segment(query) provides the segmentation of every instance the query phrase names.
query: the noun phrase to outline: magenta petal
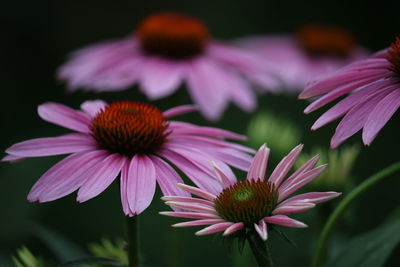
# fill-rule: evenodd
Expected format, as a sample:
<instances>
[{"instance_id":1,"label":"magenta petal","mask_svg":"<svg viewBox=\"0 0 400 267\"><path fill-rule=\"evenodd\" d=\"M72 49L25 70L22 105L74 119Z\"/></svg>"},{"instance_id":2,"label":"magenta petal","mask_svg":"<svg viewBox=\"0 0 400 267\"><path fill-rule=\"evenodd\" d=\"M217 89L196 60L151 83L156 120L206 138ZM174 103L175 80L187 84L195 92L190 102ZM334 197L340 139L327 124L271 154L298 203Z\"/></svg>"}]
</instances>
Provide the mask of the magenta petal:
<instances>
[{"instance_id":1,"label":"magenta petal","mask_svg":"<svg viewBox=\"0 0 400 267\"><path fill-rule=\"evenodd\" d=\"M61 104L49 102L43 104L38 107L38 114L42 119L55 124L80 132L85 133L89 133L89 126L91 122L89 116L82 112L74 110L68 107Z\"/></svg>"},{"instance_id":2,"label":"magenta petal","mask_svg":"<svg viewBox=\"0 0 400 267\"><path fill-rule=\"evenodd\" d=\"M183 204L187 203L190 204L197 204L205 206L212 207L214 206L214 202L208 200L197 198L193 198L189 196L183 197L185 196L164 196L160 198L165 201L175 202L179 202Z\"/></svg>"},{"instance_id":3,"label":"magenta petal","mask_svg":"<svg viewBox=\"0 0 400 267\"><path fill-rule=\"evenodd\" d=\"M301 222L284 215L275 215L271 216L264 218L264 221L268 223L279 225L287 227L302 228L307 227L307 225Z\"/></svg>"},{"instance_id":4,"label":"magenta petal","mask_svg":"<svg viewBox=\"0 0 400 267\"><path fill-rule=\"evenodd\" d=\"M284 185L285 186L292 184L293 180L294 180L300 175L312 169L316 164L319 160L320 156L318 155L316 155L305 163L298 169L285 180Z\"/></svg>"},{"instance_id":5,"label":"magenta petal","mask_svg":"<svg viewBox=\"0 0 400 267\"><path fill-rule=\"evenodd\" d=\"M5 157L0 160L4 162L9 162L14 163L25 159L26 158L22 157L11 155L6 155Z\"/></svg>"},{"instance_id":6,"label":"magenta petal","mask_svg":"<svg viewBox=\"0 0 400 267\"><path fill-rule=\"evenodd\" d=\"M378 103L368 117L363 129L363 133L362 136L364 144L369 145L374 139L378 133L389 120L392 116L398 109L400 106L400 89L397 89L386 96Z\"/></svg>"},{"instance_id":7,"label":"magenta petal","mask_svg":"<svg viewBox=\"0 0 400 267\"><path fill-rule=\"evenodd\" d=\"M197 110L199 108L195 105L181 105L167 110L163 112L164 119L165 118L169 118L183 114Z\"/></svg>"},{"instance_id":8,"label":"magenta petal","mask_svg":"<svg viewBox=\"0 0 400 267\"><path fill-rule=\"evenodd\" d=\"M81 152L71 155L61 161L48 170L35 184L30 191L28 197L28 201L34 201L45 202L55 200L71 193L80 187L85 182L82 178L84 173L106 157L106 151Z\"/></svg>"},{"instance_id":9,"label":"magenta petal","mask_svg":"<svg viewBox=\"0 0 400 267\"><path fill-rule=\"evenodd\" d=\"M226 188L231 186L235 181L233 181L219 168L217 164L213 161L212 163L213 169L214 167L215 174L217 178L221 184L223 188Z\"/></svg>"},{"instance_id":10,"label":"magenta petal","mask_svg":"<svg viewBox=\"0 0 400 267\"><path fill-rule=\"evenodd\" d=\"M171 226L176 227L190 227L197 226L210 225L218 223L225 222L221 219L203 219L199 220L191 221L187 222L177 223Z\"/></svg>"},{"instance_id":11,"label":"magenta petal","mask_svg":"<svg viewBox=\"0 0 400 267\"><path fill-rule=\"evenodd\" d=\"M215 201L214 200L216 197L216 195L214 195L206 191L199 188L198 188L184 184L178 184L178 186L182 188L184 190L190 193L198 196L211 201Z\"/></svg>"},{"instance_id":12,"label":"magenta petal","mask_svg":"<svg viewBox=\"0 0 400 267\"><path fill-rule=\"evenodd\" d=\"M264 179L268 161L270 150L265 144L263 144L258 151L252 161L247 175L247 180L252 180L252 179L256 180L260 179Z\"/></svg>"},{"instance_id":13,"label":"magenta petal","mask_svg":"<svg viewBox=\"0 0 400 267\"><path fill-rule=\"evenodd\" d=\"M96 143L92 137L88 135L82 134L75 134L69 134L58 137L38 138L25 141L15 144L6 150L6 152L14 156L21 157L35 157L55 155L65 154L90 150L96 149Z\"/></svg>"},{"instance_id":14,"label":"magenta petal","mask_svg":"<svg viewBox=\"0 0 400 267\"><path fill-rule=\"evenodd\" d=\"M121 171L120 188L121 202L125 216L133 216L135 215L133 211L130 208L128 200L128 189L129 169L129 163L125 164Z\"/></svg>"},{"instance_id":15,"label":"magenta petal","mask_svg":"<svg viewBox=\"0 0 400 267\"><path fill-rule=\"evenodd\" d=\"M161 189L163 195L170 196L190 196L190 194L176 185L179 183L183 183L182 179L176 171L167 163L158 157L156 156L149 156L153 163L156 173L156 178L157 182Z\"/></svg>"},{"instance_id":16,"label":"magenta petal","mask_svg":"<svg viewBox=\"0 0 400 267\"><path fill-rule=\"evenodd\" d=\"M95 197L105 190L116 178L127 161L125 157L118 154L111 154L102 161L95 165L82 176L82 179L85 181L78 191L77 202L83 202Z\"/></svg>"},{"instance_id":17,"label":"magenta petal","mask_svg":"<svg viewBox=\"0 0 400 267\"><path fill-rule=\"evenodd\" d=\"M234 223L231 222L221 222L223 223L218 223L205 228L195 233L195 235L199 236L206 235L218 232L220 232L224 231Z\"/></svg>"},{"instance_id":18,"label":"magenta petal","mask_svg":"<svg viewBox=\"0 0 400 267\"><path fill-rule=\"evenodd\" d=\"M310 209L315 207L316 206L314 203L294 202L290 202L292 203L281 204L276 207L272 213L273 215L284 214L288 214L301 212L306 211Z\"/></svg>"},{"instance_id":19,"label":"magenta petal","mask_svg":"<svg viewBox=\"0 0 400 267\"><path fill-rule=\"evenodd\" d=\"M244 228L244 224L241 222L237 223L235 223L230 226L224 231L223 236L226 236L234 233Z\"/></svg>"},{"instance_id":20,"label":"magenta petal","mask_svg":"<svg viewBox=\"0 0 400 267\"><path fill-rule=\"evenodd\" d=\"M196 204L197 203L187 203L171 201L168 201L164 203L169 206L189 211L204 213L216 213L215 209L209 206Z\"/></svg>"},{"instance_id":21,"label":"magenta petal","mask_svg":"<svg viewBox=\"0 0 400 267\"><path fill-rule=\"evenodd\" d=\"M201 219L215 219L219 218L219 216L215 214L207 213L192 212L180 211L167 211L165 212L159 212L159 214L174 217L184 218Z\"/></svg>"},{"instance_id":22,"label":"magenta petal","mask_svg":"<svg viewBox=\"0 0 400 267\"><path fill-rule=\"evenodd\" d=\"M279 204L279 206L285 204L289 205L293 203L301 203L299 202L308 203L312 203L316 204L324 202L332 199L341 195L341 193L335 192L309 192L311 193L306 193L297 195L286 200Z\"/></svg>"},{"instance_id":23,"label":"magenta petal","mask_svg":"<svg viewBox=\"0 0 400 267\"><path fill-rule=\"evenodd\" d=\"M254 223L254 227L260 238L264 241L266 241L268 237L267 225L264 220L261 220L258 224Z\"/></svg>"},{"instance_id":24,"label":"magenta petal","mask_svg":"<svg viewBox=\"0 0 400 267\"><path fill-rule=\"evenodd\" d=\"M300 145L296 146L290 153L281 160L272 173L269 178L268 181L275 184L275 187L278 188L295 163L297 159L297 158L302 150L303 146L301 143Z\"/></svg>"},{"instance_id":25,"label":"magenta petal","mask_svg":"<svg viewBox=\"0 0 400 267\"><path fill-rule=\"evenodd\" d=\"M139 214L147 208L150 204L153 198L155 192L156 184L156 174L154 166L151 160L147 156L143 155L135 155L131 160L128 173L127 189L127 193L128 201L131 212L135 215Z\"/></svg>"},{"instance_id":26,"label":"magenta petal","mask_svg":"<svg viewBox=\"0 0 400 267\"><path fill-rule=\"evenodd\" d=\"M107 103L102 100L89 100L91 101L86 101L81 104L81 110L88 114L90 117L94 117L102 110L107 106Z\"/></svg>"}]
</instances>

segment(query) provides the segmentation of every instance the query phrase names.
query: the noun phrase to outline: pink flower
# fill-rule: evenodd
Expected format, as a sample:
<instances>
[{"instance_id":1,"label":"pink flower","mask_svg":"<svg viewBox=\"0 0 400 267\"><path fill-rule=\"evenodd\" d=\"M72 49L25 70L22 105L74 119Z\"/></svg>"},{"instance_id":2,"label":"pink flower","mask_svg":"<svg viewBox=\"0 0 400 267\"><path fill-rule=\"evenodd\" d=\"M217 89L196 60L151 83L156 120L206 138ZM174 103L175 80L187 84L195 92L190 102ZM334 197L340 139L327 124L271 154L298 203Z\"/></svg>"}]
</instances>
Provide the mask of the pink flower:
<instances>
[{"instance_id":1,"label":"pink flower","mask_svg":"<svg viewBox=\"0 0 400 267\"><path fill-rule=\"evenodd\" d=\"M388 48L379 52L367 59L355 62L337 71L325 78L311 85L300 94L299 98L320 97L316 100L305 109L305 113L309 113L331 102L348 93L348 95L337 103L322 115L312 126L313 131L328 123L344 115L344 117L339 124L331 141L331 147L336 148L347 139L362 129L362 140L365 145L370 145L379 132L400 106L400 39L398 39Z\"/></svg>"},{"instance_id":2,"label":"pink flower","mask_svg":"<svg viewBox=\"0 0 400 267\"><path fill-rule=\"evenodd\" d=\"M215 159L233 180L234 177L227 164L245 170L249 167L251 159L247 152L252 153L252 150L240 145L224 141L223 138L244 139L243 136L219 128L202 127L187 123L165 120L171 117L194 110L194 106L179 106L163 112L150 105L134 102L115 102L109 105L100 100L84 102L81 106L82 112L57 103L45 103L38 107L39 116L46 121L68 128L77 132L55 137L39 138L18 143L5 150L8 154L2 161L13 161L29 157L37 157L64 154L71 154L48 170L35 184L28 195L28 200L43 202L55 200L78 190L77 201L83 202L95 197L105 190L121 172L120 185L122 205L125 214L131 216L139 214L149 206L153 197L157 181L164 195L173 195L190 196L187 192L174 185L184 182L171 165L175 166L184 173L198 186L208 191L214 192L221 189L221 185L212 178L213 173L209 164L209 159Z\"/></svg>"},{"instance_id":3,"label":"pink flower","mask_svg":"<svg viewBox=\"0 0 400 267\"><path fill-rule=\"evenodd\" d=\"M226 45L211 38L208 30L204 24L196 19L185 15L173 13L159 13L148 17L142 21L133 35L119 40L107 41L84 48L73 53L70 60L59 69L58 74L59 79L67 81L69 90L82 89L100 91L117 91L126 89L137 83L142 91L151 100L162 98L174 93L184 81L190 95L206 117L214 120L219 118L230 101L246 111L252 111L256 106L256 100L253 92L250 87L249 82L255 83L265 88L272 88L277 86L277 81L269 76L271 66L267 66L255 55L247 51Z\"/></svg>"},{"instance_id":4,"label":"pink flower","mask_svg":"<svg viewBox=\"0 0 400 267\"><path fill-rule=\"evenodd\" d=\"M302 90L306 87L307 83L325 76L355 60L361 59L367 56L366 50L356 45L353 36L349 33L339 28L317 25L309 25L301 28L296 35L259 36L246 38L238 41L239 46L253 51L259 54L266 62L273 63L278 68L276 73L281 80L285 88L292 92L297 92Z\"/></svg>"},{"instance_id":5,"label":"pink flower","mask_svg":"<svg viewBox=\"0 0 400 267\"><path fill-rule=\"evenodd\" d=\"M224 237L243 229L257 232L261 239L267 240L268 234L268 227L272 224L289 227L307 227L304 223L286 216L290 214L305 211L313 208L316 204L327 201L340 195L342 193L330 192L315 192L302 194L288 198L293 193L314 179L325 169L326 164L313 168L319 159L318 155L308 161L285 179L296 160L302 149L302 145L295 147L276 167L268 179L264 179L266 172L269 150L264 144L259 150L253 160L247 175L247 179L243 181L238 181L230 179L228 174L214 163L215 174L223 189L216 193L179 183L180 188L201 198L174 196L165 196L166 204L172 207L182 209L183 211L160 212L161 214L170 216L197 219L192 221L175 224L174 227L200 226L209 225L209 226L195 233L201 235L223 232Z\"/></svg>"}]
</instances>

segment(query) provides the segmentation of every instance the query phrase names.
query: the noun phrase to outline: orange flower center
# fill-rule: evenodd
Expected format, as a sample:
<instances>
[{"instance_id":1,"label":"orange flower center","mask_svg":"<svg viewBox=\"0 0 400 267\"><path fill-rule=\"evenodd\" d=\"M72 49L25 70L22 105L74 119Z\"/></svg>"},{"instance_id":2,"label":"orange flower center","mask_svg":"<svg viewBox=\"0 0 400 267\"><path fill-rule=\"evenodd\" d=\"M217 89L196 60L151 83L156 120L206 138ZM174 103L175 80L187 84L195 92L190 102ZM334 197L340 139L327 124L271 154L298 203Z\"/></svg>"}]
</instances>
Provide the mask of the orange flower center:
<instances>
[{"instance_id":1,"label":"orange flower center","mask_svg":"<svg viewBox=\"0 0 400 267\"><path fill-rule=\"evenodd\" d=\"M204 49L209 39L209 32L205 25L200 21L192 17L176 13L169 13L165 12L149 16L141 22L136 33L140 41L141 45L143 51L149 54L164 56L169 58L178 59L183 59L193 57L200 54Z\"/></svg>"},{"instance_id":2,"label":"orange flower center","mask_svg":"<svg viewBox=\"0 0 400 267\"><path fill-rule=\"evenodd\" d=\"M398 36L395 41L395 42L392 43L388 51L389 55L388 60L392 65L391 64L390 70L394 72L397 75L395 76L400 76L400 39Z\"/></svg>"},{"instance_id":3,"label":"orange flower center","mask_svg":"<svg viewBox=\"0 0 400 267\"><path fill-rule=\"evenodd\" d=\"M95 116L92 121L91 128L92 134L100 147L106 149L115 153L119 153L130 157L138 153L151 153L158 149L163 143L167 135L166 130L169 126L165 121L161 111L153 106L141 103L127 101L125 102L116 102L109 105Z\"/></svg>"},{"instance_id":4,"label":"orange flower center","mask_svg":"<svg viewBox=\"0 0 400 267\"><path fill-rule=\"evenodd\" d=\"M303 50L310 55L315 56L328 56L339 57L344 58L349 56L355 47L355 39L352 34L340 28L333 27L329 26L313 25L309 25L301 27L297 34L298 41Z\"/></svg>"},{"instance_id":5,"label":"orange flower center","mask_svg":"<svg viewBox=\"0 0 400 267\"><path fill-rule=\"evenodd\" d=\"M258 223L263 218L270 215L276 206L278 199L278 195L274 185L264 180L244 180L246 181L241 181L229 187L224 189L214 201L215 209L220 217L227 221L234 222L242 222L247 226L251 227L254 223Z\"/></svg>"}]
</instances>

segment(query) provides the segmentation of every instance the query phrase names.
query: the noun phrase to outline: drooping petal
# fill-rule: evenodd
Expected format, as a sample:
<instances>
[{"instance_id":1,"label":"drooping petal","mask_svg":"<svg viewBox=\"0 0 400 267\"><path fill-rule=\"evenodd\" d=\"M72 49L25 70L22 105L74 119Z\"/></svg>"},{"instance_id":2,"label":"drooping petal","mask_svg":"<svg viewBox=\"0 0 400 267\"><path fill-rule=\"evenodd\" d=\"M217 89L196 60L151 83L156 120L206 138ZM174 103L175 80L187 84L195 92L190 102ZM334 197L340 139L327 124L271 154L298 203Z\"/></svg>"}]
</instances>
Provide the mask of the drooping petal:
<instances>
[{"instance_id":1,"label":"drooping petal","mask_svg":"<svg viewBox=\"0 0 400 267\"><path fill-rule=\"evenodd\" d=\"M209 225L224 222L224 220L222 219L203 219L199 220L192 221L186 222L178 223L171 225L174 227L189 227L198 226Z\"/></svg>"},{"instance_id":2,"label":"drooping petal","mask_svg":"<svg viewBox=\"0 0 400 267\"><path fill-rule=\"evenodd\" d=\"M165 118L169 118L183 114L197 110L199 108L195 105L181 105L167 110L163 112L164 119Z\"/></svg>"},{"instance_id":3,"label":"drooping petal","mask_svg":"<svg viewBox=\"0 0 400 267\"><path fill-rule=\"evenodd\" d=\"M56 155L72 153L85 151L92 150L96 149L96 142L91 136L83 134L69 134L57 137L39 138L25 141L15 144L6 150L6 152L12 155L20 157L36 157Z\"/></svg>"},{"instance_id":4,"label":"drooping petal","mask_svg":"<svg viewBox=\"0 0 400 267\"><path fill-rule=\"evenodd\" d=\"M127 216L133 216L135 215L133 211L130 208L128 198L128 188L129 170L129 166L130 164L126 163L128 164L125 164L121 171L120 188L121 199L121 203L123 208L124 214Z\"/></svg>"},{"instance_id":5,"label":"drooping petal","mask_svg":"<svg viewBox=\"0 0 400 267\"><path fill-rule=\"evenodd\" d=\"M77 111L61 104L50 102L48 102L43 104L38 107L38 114L42 119L57 125L80 132L85 133L89 133L89 126L91 122L89 116L83 112Z\"/></svg>"},{"instance_id":6,"label":"drooping petal","mask_svg":"<svg viewBox=\"0 0 400 267\"><path fill-rule=\"evenodd\" d=\"M258 223L254 223L254 227L260 238L264 241L266 241L268 237L267 225L264 220L262 220L257 224Z\"/></svg>"},{"instance_id":7,"label":"drooping petal","mask_svg":"<svg viewBox=\"0 0 400 267\"><path fill-rule=\"evenodd\" d=\"M237 223L235 223L230 226L224 231L223 236L226 236L234 233L244 228L244 224L241 222Z\"/></svg>"},{"instance_id":8,"label":"drooping petal","mask_svg":"<svg viewBox=\"0 0 400 267\"><path fill-rule=\"evenodd\" d=\"M252 161L246 179L251 180L253 179L256 180L260 179L264 179L267 166L270 149L264 144L263 144L258 151Z\"/></svg>"},{"instance_id":9,"label":"drooping petal","mask_svg":"<svg viewBox=\"0 0 400 267\"><path fill-rule=\"evenodd\" d=\"M165 201L170 201L174 202L187 203L191 204L192 203L206 206L213 207L214 205L215 204L211 201L203 199L197 198L193 198L189 196L184 197L182 196L164 196L160 198Z\"/></svg>"},{"instance_id":10,"label":"drooping petal","mask_svg":"<svg viewBox=\"0 0 400 267\"><path fill-rule=\"evenodd\" d=\"M287 227L302 228L307 227L307 225L299 221L288 217L289 216L281 215L275 215L267 217L266 218L265 216L264 221L268 223L275 224Z\"/></svg>"},{"instance_id":11,"label":"drooping petal","mask_svg":"<svg viewBox=\"0 0 400 267\"><path fill-rule=\"evenodd\" d=\"M227 228L234 224L235 223L229 222L221 222L223 223L218 223L207 227L195 233L195 235L199 236L211 234L213 233L225 231Z\"/></svg>"},{"instance_id":12,"label":"drooping petal","mask_svg":"<svg viewBox=\"0 0 400 267\"><path fill-rule=\"evenodd\" d=\"M177 201L166 201L165 204L170 206L173 207L179 208L187 211L191 211L203 213L216 213L215 209L214 208L209 206L210 205L201 205L197 203L192 203Z\"/></svg>"},{"instance_id":13,"label":"drooping petal","mask_svg":"<svg viewBox=\"0 0 400 267\"><path fill-rule=\"evenodd\" d=\"M166 211L164 212L159 212L159 214L174 217L186 218L199 219L215 219L219 218L219 216L215 214L209 213L189 212L183 211Z\"/></svg>"},{"instance_id":14,"label":"drooping petal","mask_svg":"<svg viewBox=\"0 0 400 267\"><path fill-rule=\"evenodd\" d=\"M91 116L89 117L94 117L102 110L107 106L107 103L102 100L88 100L90 101L86 101L81 104L81 110Z\"/></svg>"}]
</instances>

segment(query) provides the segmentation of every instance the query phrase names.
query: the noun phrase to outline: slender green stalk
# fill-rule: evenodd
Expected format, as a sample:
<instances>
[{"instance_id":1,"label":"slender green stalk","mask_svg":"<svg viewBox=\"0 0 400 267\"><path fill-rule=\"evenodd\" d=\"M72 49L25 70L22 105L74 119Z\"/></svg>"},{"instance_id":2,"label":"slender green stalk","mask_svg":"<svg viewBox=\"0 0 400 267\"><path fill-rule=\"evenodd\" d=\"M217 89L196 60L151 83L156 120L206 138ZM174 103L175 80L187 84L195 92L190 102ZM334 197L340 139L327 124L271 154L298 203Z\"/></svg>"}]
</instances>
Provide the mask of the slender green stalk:
<instances>
[{"instance_id":1,"label":"slender green stalk","mask_svg":"<svg viewBox=\"0 0 400 267\"><path fill-rule=\"evenodd\" d=\"M367 179L359 185L346 196L339 204L333 212L326 223L319 238L316 251L314 258L312 262L312 267L320 267L326 262L328 242L331 235L333 229L336 224L351 203L357 199L371 188L375 186L378 183L388 178L392 177L391 175L396 172L400 170L400 162L397 162L384 169L373 175Z\"/></svg>"},{"instance_id":2,"label":"slender green stalk","mask_svg":"<svg viewBox=\"0 0 400 267\"><path fill-rule=\"evenodd\" d=\"M259 267L273 267L273 264L271 254L266 242L260 239L258 235L254 234L249 234L248 239L249 244L252 251L257 262Z\"/></svg>"},{"instance_id":3,"label":"slender green stalk","mask_svg":"<svg viewBox=\"0 0 400 267\"><path fill-rule=\"evenodd\" d=\"M138 220L137 216L132 216L134 217L126 217L127 232L128 248L128 253L129 267L139 267L139 241L138 224Z\"/></svg>"}]
</instances>

